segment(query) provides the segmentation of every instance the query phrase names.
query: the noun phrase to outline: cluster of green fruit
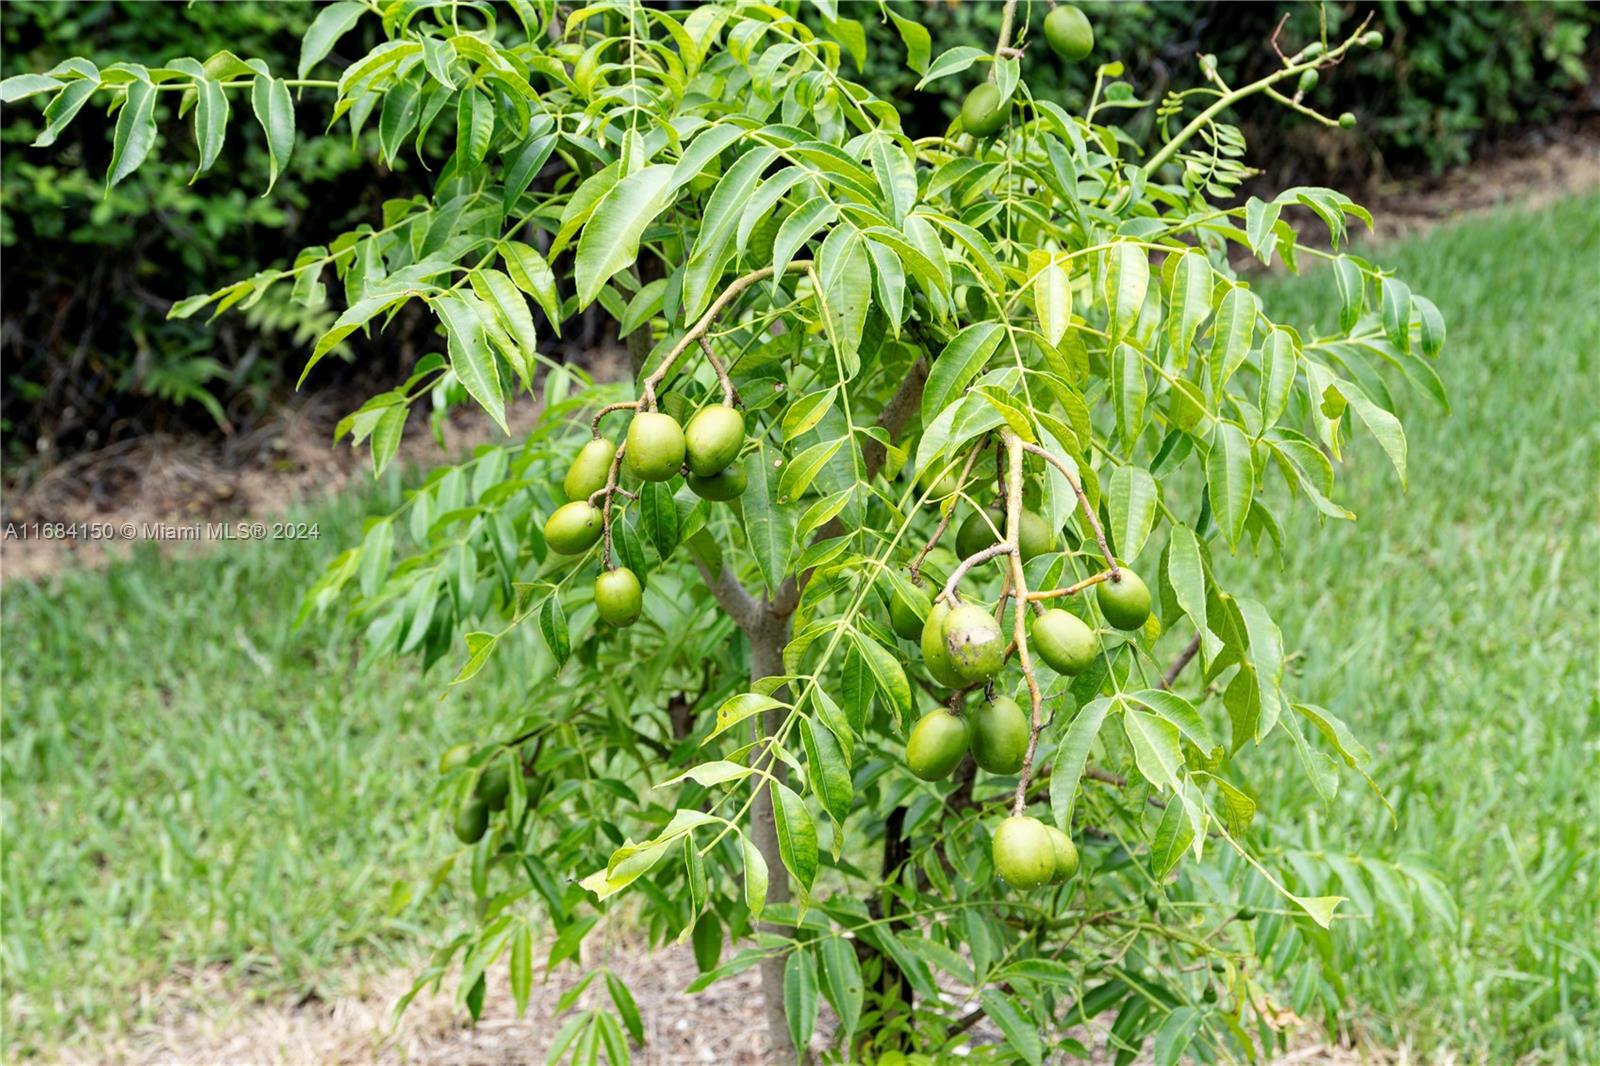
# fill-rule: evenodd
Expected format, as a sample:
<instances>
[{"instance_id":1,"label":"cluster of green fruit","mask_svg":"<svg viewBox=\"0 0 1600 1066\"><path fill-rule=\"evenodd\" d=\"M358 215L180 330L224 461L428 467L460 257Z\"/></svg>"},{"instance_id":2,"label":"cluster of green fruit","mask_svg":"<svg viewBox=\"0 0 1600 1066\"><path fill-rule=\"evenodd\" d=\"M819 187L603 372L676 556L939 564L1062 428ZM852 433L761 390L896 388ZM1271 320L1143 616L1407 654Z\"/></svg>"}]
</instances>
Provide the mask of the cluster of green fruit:
<instances>
[{"instance_id":1,"label":"cluster of green fruit","mask_svg":"<svg viewBox=\"0 0 1600 1066\"><path fill-rule=\"evenodd\" d=\"M1051 10L1044 23L1044 34L1047 44L1056 55L1067 62L1080 62L1092 52L1094 44L1093 28L1082 11L1071 4L1061 4ZM987 81L972 89L963 103L961 116L964 129L976 136L992 136L1004 128L1010 117L1010 97L1003 99L995 83Z\"/></svg>"},{"instance_id":2,"label":"cluster of green fruit","mask_svg":"<svg viewBox=\"0 0 1600 1066\"><path fill-rule=\"evenodd\" d=\"M490 815L505 808L510 789L510 776L505 761L499 761L485 769L478 777L472 793L458 808L452 829L459 841L469 845L477 843L486 833ZM446 773L463 765L472 757L473 746L463 743L452 746L440 757L439 773Z\"/></svg>"},{"instance_id":3,"label":"cluster of green fruit","mask_svg":"<svg viewBox=\"0 0 1600 1066\"><path fill-rule=\"evenodd\" d=\"M630 422L623 450L623 466L639 481L665 482L682 472L690 489L704 499L721 502L736 499L746 489L746 474L737 461L745 440L744 416L726 404L712 404L699 409L683 427L670 414L639 410ZM612 441L598 436L584 445L572 462L562 485L569 502L556 509L545 523L544 536L549 549L563 555L581 555L601 539L607 522L602 508L610 506L609 496L597 507L592 498L614 486L612 475L619 447ZM596 608L602 620L622 628L636 622L642 610L642 587L637 575L624 566L604 570L596 579L594 590Z\"/></svg>"}]
</instances>

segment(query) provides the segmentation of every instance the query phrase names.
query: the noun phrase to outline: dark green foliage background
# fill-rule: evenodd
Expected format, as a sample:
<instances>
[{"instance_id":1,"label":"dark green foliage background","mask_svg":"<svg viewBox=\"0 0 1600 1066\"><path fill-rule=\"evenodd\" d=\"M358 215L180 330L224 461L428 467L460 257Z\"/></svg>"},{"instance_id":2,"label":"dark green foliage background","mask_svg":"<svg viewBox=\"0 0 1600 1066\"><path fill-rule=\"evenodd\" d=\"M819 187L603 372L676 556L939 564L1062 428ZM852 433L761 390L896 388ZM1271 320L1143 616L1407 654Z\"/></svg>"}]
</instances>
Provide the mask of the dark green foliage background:
<instances>
[{"instance_id":1,"label":"dark green foliage background","mask_svg":"<svg viewBox=\"0 0 1600 1066\"><path fill-rule=\"evenodd\" d=\"M0 428L6 458L48 461L151 429L240 430L285 394L314 338L333 315L296 308L284 295L208 328L202 320L167 322L169 303L290 258L296 250L376 215L382 199L413 184L393 180L371 151L303 123L295 164L268 199L260 198L268 163L259 131L242 122L230 133L249 147L224 151L215 180L191 188L192 148L165 151L106 198L100 178L110 151L109 122L87 112L51 150L28 148L40 126L37 105L6 107L1 127L0 242L6 260L0 344L5 386ZM1331 115L1350 109L1362 119L1357 136L1322 130L1265 101L1248 102L1236 117L1253 145L1251 160L1269 160L1271 185L1336 184L1356 192L1376 177L1434 171L1464 161L1499 134L1552 120L1591 94L1599 9L1580 2L1525 4L1329 3L1329 33L1373 10L1391 44L1353 70L1333 70L1308 101ZM263 58L279 74L292 71L315 4L259 0L231 3L50 2L13 0L0 23L0 76L45 69L67 55L151 63L223 47ZM1154 99L1199 51L1216 53L1222 69L1248 81L1277 61L1266 44L1283 4L1087 1L1098 39L1096 57L1123 56L1140 95ZM874 36L866 81L905 104L909 132L937 131L954 115L968 80L948 79L917 95L894 34L861 6L859 16ZM987 48L996 36L1001 5L943 0L893 0L928 27L940 49L963 43ZM1093 63L1062 68L1038 41L1024 59L1024 75L1038 94L1071 105L1093 84ZM365 372L385 381L420 337L391 329L389 345L362 351L362 367L328 364L324 385ZM1320 7L1300 3L1283 33L1286 51L1313 38ZM334 55L360 55L373 43L357 32ZM169 114L163 131L175 146L190 137Z\"/></svg>"}]
</instances>

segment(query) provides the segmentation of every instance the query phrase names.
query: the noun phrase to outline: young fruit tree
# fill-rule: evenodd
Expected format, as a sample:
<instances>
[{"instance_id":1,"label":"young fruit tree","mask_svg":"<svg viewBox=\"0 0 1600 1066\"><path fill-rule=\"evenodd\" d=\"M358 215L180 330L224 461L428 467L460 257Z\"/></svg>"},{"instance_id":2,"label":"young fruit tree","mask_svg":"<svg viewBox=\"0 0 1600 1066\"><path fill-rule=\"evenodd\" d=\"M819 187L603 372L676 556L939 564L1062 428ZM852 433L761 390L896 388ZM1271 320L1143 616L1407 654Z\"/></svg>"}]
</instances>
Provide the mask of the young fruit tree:
<instances>
[{"instance_id":1,"label":"young fruit tree","mask_svg":"<svg viewBox=\"0 0 1600 1066\"><path fill-rule=\"evenodd\" d=\"M1389 388L1395 373L1438 396L1439 312L1402 281L1340 246L1364 210L1338 191L1304 186L1234 204L1249 169L1227 109L1260 94L1336 130L1308 101L1319 72L1382 40L1371 31L1310 43L1257 82L1234 86L1202 55L1199 85L1147 102L1108 60L1085 101L1032 96L1019 61L1095 62L1092 23L1073 6L1007 3L996 46L942 51L900 4L566 5L339 1L316 16L294 78L226 51L153 69L76 61L4 82L5 99L44 98L45 145L91 101L116 112L110 184L191 120L198 172L219 158L236 107L254 112L278 174L293 164L297 122L344 123L418 178L418 193L294 261L176 305L177 317L246 307L274 285L346 308L309 354L306 375L341 341L417 305L437 318L440 349L339 425L385 470L413 407L474 402L503 427L510 396L536 392L541 410L526 436L433 471L334 562L307 595L302 619L341 605L365 636L365 667L395 655L452 660L463 686L491 662L524 678L526 694L443 755L437 794L448 856L428 884L395 886L397 907L458 871L478 905L416 983L453 982L474 1017L492 992L525 1007L536 971L581 962L585 936L616 909L654 945L688 942L702 972L690 992L757 967L773 1060L885 1061L966 1052L1006 1063L1085 1053L1093 1018L1120 1063L1149 1045L1157 1062L1261 1055L1295 1016L1334 1016L1342 986L1329 943L1340 902L1409 888L1383 863L1332 857L1282 830L1250 761L1261 744L1288 745L1325 798L1367 754L1337 715L1294 698L1286 643L1265 601L1301 592L1225 587L1223 555L1271 549L1290 505L1350 520L1333 487L1347 432L1366 431L1405 478L1406 443ZM972 84L959 118L935 136L907 137L896 105L855 80L869 40L862 18L893 28L922 84L953 77ZM571 1011L553 1038L552 1059L626 1061L645 1034L623 974L590 969L577 991L604 979L607 1006ZM1331 270L1340 298L1324 331L1279 322L1236 262ZM538 340L596 305L615 322L633 363L626 381L598 381L539 352ZM383 41L354 62L328 59L358 24ZM1148 144L1111 122L1153 108Z\"/></svg>"}]
</instances>

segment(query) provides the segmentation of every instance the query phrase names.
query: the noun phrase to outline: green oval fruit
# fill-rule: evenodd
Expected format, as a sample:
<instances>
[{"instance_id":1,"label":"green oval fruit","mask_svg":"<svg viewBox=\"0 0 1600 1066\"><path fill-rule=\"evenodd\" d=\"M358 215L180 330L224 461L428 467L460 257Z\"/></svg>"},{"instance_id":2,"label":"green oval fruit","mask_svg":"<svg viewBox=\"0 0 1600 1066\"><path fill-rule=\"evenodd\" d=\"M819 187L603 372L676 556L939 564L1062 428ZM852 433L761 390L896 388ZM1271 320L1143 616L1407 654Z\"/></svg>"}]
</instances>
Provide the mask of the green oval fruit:
<instances>
[{"instance_id":1,"label":"green oval fruit","mask_svg":"<svg viewBox=\"0 0 1600 1066\"><path fill-rule=\"evenodd\" d=\"M509 791L509 774L504 760L493 764L486 768L479 777L475 787L475 795L487 805L490 810L498 810L504 807Z\"/></svg>"},{"instance_id":2,"label":"green oval fruit","mask_svg":"<svg viewBox=\"0 0 1600 1066\"><path fill-rule=\"evenodd\" d=\"M1096 585L1098 604L1107 621L1116 628L1128 631L1139 629L1150 616L1151 597L1148 589L1142 580L1130 570L1119 566L1118 577L1105 580Z\"/></svg>"},{"instance_id":3,"label":"green oval fruit","mask_svg":"<svg viewBox=\"0 0 1600 1066\"><path fill-rule=\"evenodd\" d=\"M965 559L998 543L1000 538L996 531L1003 533L1005 526L1005 513L997 507L990 507L982 511L975 511L962 523L957 532L956 547L958 556Z\"/></svg>"},{"instance_id":4,"label":"green oval fruit","mask_svg":"<svg viewBox=\"0 0 1600 1066\"><path fill-rule=\"evenodd\" d=\"M489 811L487 806L481 799L470 798L461 805L456 814L453 824L453 831L458 840L469 845L477 843L484 835L487 828Z\"/></svg>"},{"instance_id":5,"label":"green oval fruit","mask_svg":"<svg viewBox=\"0 0 1600 1066\"><path fill-rule=\"evenodd\" d=\"M964 720L942 708L925 714L914 726L907 742L906 757L909 768L920 779L930 781L942 779L950 774L967 751L969 736L968 725Z\"/></svg>"},{"instance_id":6,"label":"green oval fruit","mask_svg":"<svg viewBox=\"0 0 1600 1066\"><path fill-rule=\"evenodd\" d=\"M990 774L1013 774L1021 770L1031 733L1028 718L1016 700L1000 695L992 703L982 702L971 718L971 746L976 764Z\"/></svg>"},{"instance_id":7,"label":"green oval fruit","mask_svg":"<svg viewBox=\"0 0 1600 1066\"><path fill-rule=\"evenodd\" d=\"M970 91L961 108L961 118L966 131L976 136L990 136L1000 131L1009 119L1010 99L1002 101L997 86L989 82L983 82Z\"/></svg>"},{"instance_id":8,"label":"green oval fruit","mask_svg":"<svg viewBox=\"0 0 1600 1066\"><path fill-rule=\"evenodd\" d=\"M904 591L897 586L890 598L890 615L891 627L898 636L907 640L919 640L927 617L932 608L931 599L923 590L915 586L909 586Z\"/></svg>"},{"instance_id":9,"label":"green oval fruit","mask_svg":"<svg viewBox=\"0 0 1600 1066\"><path fill-rule=\"evenodd\" d=\"M438 772L446 773L466 763L470 758L474 750L473 745L463 742L450 747L442 754L438 764Z\"/></svg>"},{"instance_id":10,"label":"green oval fruit","mask_svg":"<svg viewBox=\"0 0 1600 1066\"><path fill-rule=\"evenodd\" d=\"M563 483L564 492L569 500L575 501L586 500L596 492L605 487L616 452L615 442L603 438L589 441L580 450L570 466Z\"/></svg>"},{"instance_id":11,"label":"green oval fruit","mask_svg":"<svg viewBox=\"0 0 1600 1066\"><path fill-rule=\"evenodd\" d=\"M1308 69L1302 73L1298 81L1298 92L1303 93L1308 93L1315 89L1319 81L1319 75L1317 69Z\"/></svg>"},{"instance_id":12,"label":"green oval fruit","mask_svg":"<svg viewBox=\"0 0 1600 1066\"><path fill-rule=\"evenodd\" d=\"M1363 34L1359 43L1365 47L1371 49L1375 49L1381 47L1384 41L1384 37L1381 31L1376 30L1372 30Z\"/></svg>"},{"instance_id":13,"label":"green oval fruit","mask_svg":"<svg viewBox=\"0 0 1600 1066\"><path fill-rule=\"evenodd\" d=\"M625 627L632 624L639 618L642 608L642 590L639 580L630 568L619 567L600 574L596 579L594 587L594 599L598 614L606 622L617 627Z\"/></svg>"},{"instance_id":14,"label":"green oval fruit","mask_svg":"<svg viewBox=\"0 0 1600 1066\"><path fill-rule=\"evenodd\" d=\"M944 639L944 624L950 612L949 606L941 600L934 603L925 620L920 638L920 645L925 664L935 681L947 688L962 688L965 683L961 676L954 671Z\"/></svg>"},{"instance_id":15,"label":"green oval fruit","mask_svg":"<svg viewBox=\"0 0 1600 1066\"><path fill-rule=\"evenodd\" d=\"M1079 859L1078 850L1068 835L1053 825L1046 824L1045 829L1051 840L1054 852L1054 870L1051 879L1052 883L1060 883L1071 879L1076 873L1079 867Z\"/></svg>"},{"instance_id":16,"label":"green oval fruit","mask_svg":"<svg viewBox=\"0 0 1600 1066\"><path fill-rule=\"evenodd\" d=\"M702 477L708 477L720 472L736 459L745 440L745 426L743 414L723 404L713 404L699 410L690 419L684 430L688 462L691 472Z\"/></svg>"},{"instance_id":17,"label":"green oval fruit","mask_svg":"<svg viewBox=\"0 0 1600 1066\"><path fill-rule=\"evenodd\" d=\"M1092 53L1094 42L1093 28L1081 10L1071 4L1062 4L1054 8L1044 20L1044 34L1049 47L1062 59L1072 62L1080 61Z\"/></svg>"},{"instance_id":18,"label":"green oval fruit","mask_svg":"<svg viewBox=\"0 0 1600 1066\"><path fill-rule=\"evenodd\" d=\"M603 533L603 517L601 511L583 500L576 500L559 507L547 520L544 527L544 537L550 549L564 555L581 554L597 542Z\"/></svg>"},{"instance_id":19,"label":"green oval fruit","mask_svg":"<svg viewBox=\"0 0 1600 1066\"><path fill-rule=\"evenodd\" d=\"M1240 908L1236 915L1237 919L1244 922L1254 921L1257 917L1257 913L1254 908L1246 906Z\"/></svg>"},{"instance_id":20,"label":"green oval fruit","mask_svg":"<svg viewBox=\"0 0 1600 1066\"><path fill-rule=\"evenodd\" d=\"M955 674L967 683L985 681L994 676L1003 664L1006 642L999 625L986 608L973 604L961 604L950 611L944 623L944 642Z\"/></svg>"},{"instance_id":21,"label":"green oval fruit","mask_svg":"<svg viewBox=\"0 0 1600 1066\"><path fill-rule=\"evenodd\" d=\"M992 843L992 858L997 873L1011 886L1024 889L1039 887L1049 882L1056 867L1054 847L1045 826L1036 819L1026 816L1012 816L1003 820L995 832Z\"/></svg>"},{"instance_id":22,"label":"green oval fruit","mask_svg":"<svg viewBox=\"0 0 1600 1066\"><path fill-rule=\"evenodd\" d=\"M1357 119L1353 112L1342 112L1338 119L1340 127L1347 130L1355 128L1357 124Z\"/></svg>"},{"instance_id":23,"label":"green oval fruit","mask_svg":"<svg viewBox=\"0 0 1600 1066\"><path fill-rule=\"evenodd\" d=\"M704 499L716 502L725 502L736 498L743 494L747 486L747 476L742 465L733 464L708 477L702 477L691 472L686 479L687 486L697 495Z\"/></svg>"},{"instance_id":24,"label":"green oval fruit","mask_svg":"<svg viewBox=\"0 0 1600 1066\"><path fill-rule=\"evenodd\" d=\"M1093 630L1078 617L1063 609L1049 609L1034 619L1031 628L1032 646L1042 660L1059 674L1074 675L1080 673L1092 663L1098 652L1098 644Z\"/></svg>"},{"instance_id":25,"label":"green oval fruit","mask_svg":"<svg viewBox=\"0 0 1600 1066\"><path fill-rule=\"evenodd\" d=\"M683 432L677 421L668 415L657 412L641 412L633 418L627 433L625 459L630 471L643 481L665 481L676 475L685 460L686 444Z\"/></svg>"},{"instance_id":26,"label":"green oval fruit","mask_svg":"<svg viewBox=\"0 0 1600 1066\"><path fill-rule=\"evenodd\" d=\"M1023 562L1036 556L1046 554L1056 550L1056 538L1048 523L1041 515L1025 508L1020 512L1018 544Z\"/></svg>"},{"instance_id":27,"label":"green oval fruit","mask_svg":"<svg viewBox=\"0 0 1600 1066\"><path fill-rule=\"evenodd\" d=\"M927 491L929 500L942 500L956 493L960 489L959 471L953 467L947 468L932 466L923 471L919 478L919 483L923 489Z\"/></svg>"}]
</instances>

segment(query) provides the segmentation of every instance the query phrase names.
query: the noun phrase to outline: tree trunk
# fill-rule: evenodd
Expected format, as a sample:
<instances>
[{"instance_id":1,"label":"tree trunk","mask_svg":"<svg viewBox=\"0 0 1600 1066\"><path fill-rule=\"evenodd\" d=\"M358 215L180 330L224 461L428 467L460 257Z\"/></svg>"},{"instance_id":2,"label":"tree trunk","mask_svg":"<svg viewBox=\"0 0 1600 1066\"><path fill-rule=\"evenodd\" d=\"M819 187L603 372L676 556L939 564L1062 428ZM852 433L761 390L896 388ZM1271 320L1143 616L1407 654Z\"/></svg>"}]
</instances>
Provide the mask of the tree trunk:
<instances>
[{"instance_id":1,"label":"tree trunk","mask_svg":"<svg viewBox=\"0 0 1600 1066\"><path fill-rule=\"evenodd\" d=\"M796 1049L788 1028L783 996L785 957L764 959L759 966L772 1062L782 1064L809 1061L804 1049ZM754 841L769 870L768 905L788 902L791 896L788 873L781 860L770 788L761 787L751 808L751 829ZM746 635L751 647L751 681L783 673L782 651L788 641L789 617L777 615L764 604L758 621ZM762 735L770 736L780 728L786 710L778 708L760 715ZM760 922L761 930L789 936L793 930L773 923ZM782 765L774 765L774 774L781 779Z\"/></svg>"}]
</instances>

